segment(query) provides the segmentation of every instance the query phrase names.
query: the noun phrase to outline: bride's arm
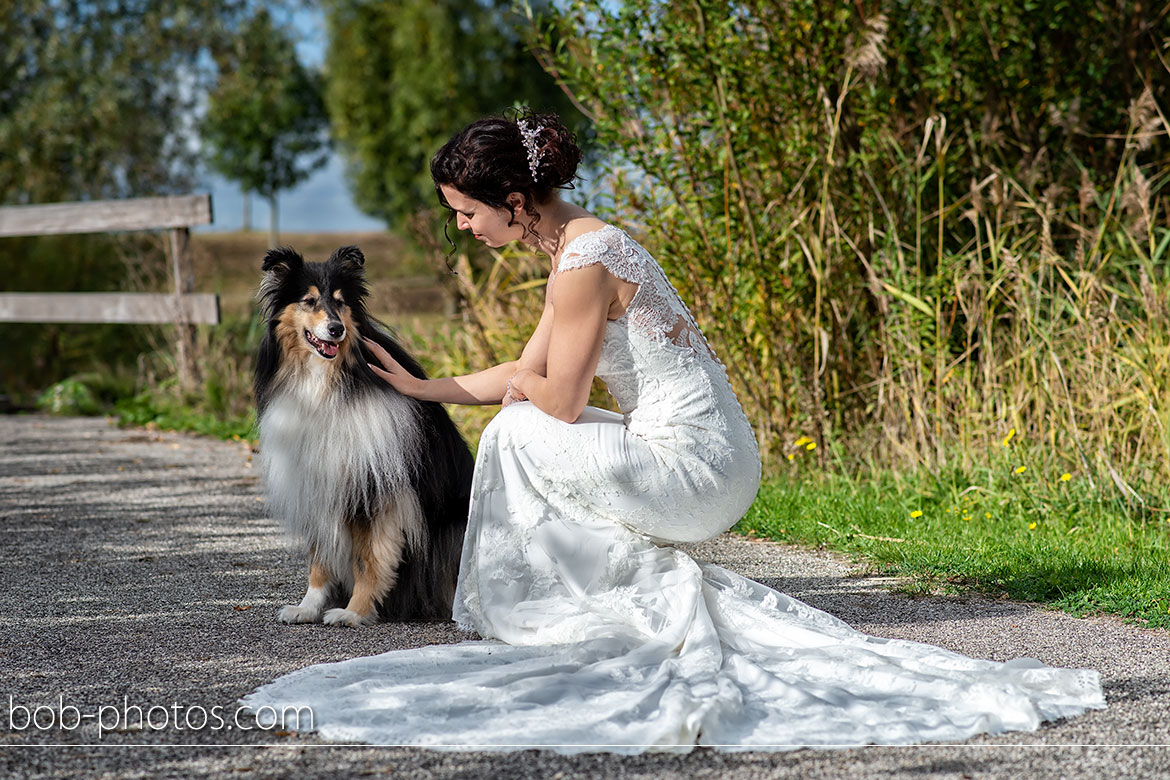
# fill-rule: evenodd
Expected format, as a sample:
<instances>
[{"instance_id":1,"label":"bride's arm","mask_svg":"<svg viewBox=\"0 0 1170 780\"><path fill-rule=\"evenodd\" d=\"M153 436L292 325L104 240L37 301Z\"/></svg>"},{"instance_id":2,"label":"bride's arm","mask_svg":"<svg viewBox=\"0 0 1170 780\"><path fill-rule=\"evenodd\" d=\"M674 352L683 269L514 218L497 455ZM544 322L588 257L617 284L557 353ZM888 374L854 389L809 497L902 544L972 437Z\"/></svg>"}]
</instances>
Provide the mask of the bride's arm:
<instances>
[{"instance_id":1,"label":"bride's arm","mask_svg":"<svg viewBox=\"0 0 1170 780\"><path fill-rule=\"evenodd\" d=\"M550 307L553 312L545 353L546 361L545 371L520 364L511 379L511 388L547 413L567 422L574 422L585 408L599 359L609 310L614 298L614 277L600 264L595 264L557 274L555 289L550 296Z\"/></svg>"},{"instance_id":2,"label":"bride's arm","mask_svg":"<svg viewBox=\"0 0 1170 780\"><path fill-rule=\"evenodd\" d=\"M510 380L517 371L526 368L542 372L546 369L550 333L552 325L551 306L547 303L537 326L518 360L505 362L481 371L461 376L429 379L421 379L410 374L381 346L367 338L364 343L382 365L370 364L370 369L402 394L423 400L469 405L498 404L504 397Z\"/></svg>"}]
</instances>

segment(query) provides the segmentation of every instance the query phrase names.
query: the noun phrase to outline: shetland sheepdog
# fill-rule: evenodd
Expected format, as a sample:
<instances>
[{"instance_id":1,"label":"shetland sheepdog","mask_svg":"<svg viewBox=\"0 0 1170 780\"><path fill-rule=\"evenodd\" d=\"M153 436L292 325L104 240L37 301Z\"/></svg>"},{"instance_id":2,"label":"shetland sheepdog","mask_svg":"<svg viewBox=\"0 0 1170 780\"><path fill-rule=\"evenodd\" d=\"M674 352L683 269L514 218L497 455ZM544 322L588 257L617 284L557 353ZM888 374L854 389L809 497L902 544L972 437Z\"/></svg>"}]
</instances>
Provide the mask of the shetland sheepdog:
<instances>
[{"instance_id":1,"label":"shetland sheepdog","mask_svg":"<svg viewBox=\"0 0 1170 780\"><path fill-rule=\"evenodd\" d=\"M368 293L362 252L355 246L338 248L325 263L308 262L288 247L268 251L262 265L264 276L258 292L267 326L254 364L260 455L269 506L308 559L308 590L299 604L282 607L277 618L284 623L320 622L353 626L384 620L428 620L450 618L469 500L473 460L465 442L442 405L402 396L368 368L372 356L361 340L365 336L380 344L413 375L425 376L420 366L364 308Z\"/></svg>"}]
</instances>

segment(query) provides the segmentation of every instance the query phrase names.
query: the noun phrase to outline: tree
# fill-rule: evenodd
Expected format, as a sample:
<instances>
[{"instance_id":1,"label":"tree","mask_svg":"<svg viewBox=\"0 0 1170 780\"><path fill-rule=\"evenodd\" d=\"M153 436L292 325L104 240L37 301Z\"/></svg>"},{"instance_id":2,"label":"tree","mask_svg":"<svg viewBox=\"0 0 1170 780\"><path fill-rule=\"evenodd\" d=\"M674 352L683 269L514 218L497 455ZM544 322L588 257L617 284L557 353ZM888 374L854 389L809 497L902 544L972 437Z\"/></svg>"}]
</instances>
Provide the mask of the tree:
<instances>
[{"instance_id":1,"label":"tree","mask_svg":"<svg viewBox=\"0 0 1170 780\"><path fill-rule=\"evenodd\" d=\"M17 204L172 193L190 190L196 180L197 152L188 142L190 119L211 76L207 54L225 45L248 0L174 0L168 3L126 2L122 0L92 0L82 3L59 0L0 0L0 203Z\"/></svg>"},{"instance_id":2,"label":"tree","mask_svg":"<svg viewBox=\"0 0 1170 780\"><path fill-rule=\"evenodd\" d=\"M208 148L208 165L226 177L240 184L246 196L252 191L265 198L270 206L270 245L275 246L278 238L277 194L298 184L326 162L328 120L323 101L320 75L302 65L297 56L293 39L275 24L267 12L261 8L243 27L232 48L219 59L220 78L209 98L208 109L202 124L202 137Z\"/></svg>"},{"instance_id":3,"label":"tree","mask_svg":"<svg viewBox=\"0 0 1170 780\"><path fill-rule=\"evenodd\" d=\"M367 213L393 223L416 213L421 205L434 203L434 191L429 176L429 158L455 130L481 115L500 111L518 103L562 114L568 122L584 129L584 121L552 78L544 72L525 46L521 20L508 0L400 0L394 3L372 3L361 0L334 0L326 5L329 40L326 62L326 98L337 142L346 161L355 203Z\"/></svg>"}]
</instances>

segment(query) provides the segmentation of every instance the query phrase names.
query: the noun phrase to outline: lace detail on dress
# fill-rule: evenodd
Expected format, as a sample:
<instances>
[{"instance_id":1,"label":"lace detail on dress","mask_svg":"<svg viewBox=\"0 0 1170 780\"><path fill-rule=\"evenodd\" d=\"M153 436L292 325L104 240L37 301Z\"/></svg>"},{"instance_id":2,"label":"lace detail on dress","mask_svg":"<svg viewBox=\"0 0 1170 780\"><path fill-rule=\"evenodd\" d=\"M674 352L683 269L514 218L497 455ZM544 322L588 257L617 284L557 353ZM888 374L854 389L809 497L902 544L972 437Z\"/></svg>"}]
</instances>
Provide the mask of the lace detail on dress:
<instances>
[{"instance_id":1,"label":"lace detail on dress","mask_svg":"<svg viewBox=\"0 0 1170 780\"><path fill-rule=\"evenodd\" d=\"M553 278L564 272L599 263L620 279L639 285L639 289L621 317L657 340L669 342L699 354L706 354L718 362L687 306L683 302L659 265L647 251L620 229L611 224L580 235L566 245Z\"/></svg>"}]
</instances>

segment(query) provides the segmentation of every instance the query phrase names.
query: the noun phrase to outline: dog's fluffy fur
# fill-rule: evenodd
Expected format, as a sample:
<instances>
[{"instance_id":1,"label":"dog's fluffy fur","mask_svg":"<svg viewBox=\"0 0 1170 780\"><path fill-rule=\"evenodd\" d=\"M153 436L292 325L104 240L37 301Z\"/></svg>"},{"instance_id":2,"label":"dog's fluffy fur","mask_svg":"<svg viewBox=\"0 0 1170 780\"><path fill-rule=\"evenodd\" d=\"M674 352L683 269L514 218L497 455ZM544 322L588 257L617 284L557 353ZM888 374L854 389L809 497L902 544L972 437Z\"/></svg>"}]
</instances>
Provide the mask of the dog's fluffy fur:
<instances>
[{"instance_id":1,"label":"dog's fluffy fur","mask_svg":"<svg viewBox=\"0 0 1170 780\"><path fill-rule=\"evenodd\" d=\"M280 621L357 625L375 621L450 618L470 492L472 459L466 444L440 403L421 402L399 394L367 367L373 360L361 337L375 340L416 377L425 375L419 365L365 309L367 290L362 252L353 246L337 249L326 263L306 263L297 252L286 248L269 251L263 262L264 277L258 295L264 309L266 331L257 356L255 380L260 449L269 507L309 558L309 587L299 605L286 605L279 614Z\"/></svg>"}]
</instances>

